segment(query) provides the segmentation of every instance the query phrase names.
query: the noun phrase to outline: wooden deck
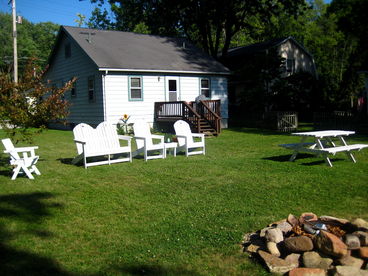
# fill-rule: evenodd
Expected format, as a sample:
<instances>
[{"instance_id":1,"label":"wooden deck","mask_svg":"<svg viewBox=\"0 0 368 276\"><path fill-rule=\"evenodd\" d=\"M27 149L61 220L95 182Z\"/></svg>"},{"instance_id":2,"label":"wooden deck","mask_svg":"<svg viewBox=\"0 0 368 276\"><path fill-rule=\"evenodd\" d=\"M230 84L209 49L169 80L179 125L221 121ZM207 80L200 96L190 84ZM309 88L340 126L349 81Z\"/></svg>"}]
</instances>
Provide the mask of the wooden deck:
<instances>
[{"instance_id":1,"label":"wooden deck","mask_svg":"<svg viewBox=\"0 0 368 276\"><path fill-rule=\"evenodd\" d=\"M220 133L221 129L221 119L220 100L203 100L205 101L193 102L186 102L182 101L170 102L156 102L154 111L155 117L155 122L174 122L178 120L183 120L188 122L191 126L193 131L194 131L208 135L216 136Z\"/></svg>"}]
</instances>

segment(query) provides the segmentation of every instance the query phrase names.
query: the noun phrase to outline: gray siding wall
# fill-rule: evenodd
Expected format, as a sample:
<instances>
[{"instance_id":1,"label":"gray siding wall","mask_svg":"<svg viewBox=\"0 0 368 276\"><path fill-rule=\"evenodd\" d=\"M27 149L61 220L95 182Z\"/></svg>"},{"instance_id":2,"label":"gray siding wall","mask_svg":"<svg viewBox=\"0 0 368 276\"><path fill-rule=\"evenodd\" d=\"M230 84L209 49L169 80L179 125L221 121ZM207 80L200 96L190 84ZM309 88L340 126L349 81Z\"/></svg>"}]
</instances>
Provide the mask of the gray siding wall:
<instances>
[{"instance_id":1,"label":"gray siding wall","mask_svg":"<svg viewBox=\"0 0 368 276\"><path fill-rule=\"evenodd\" d=\"M67 120L70 123L77 124L83 122L89 124L96 125L104 120L102 87L102 79L97 67L81 49L81 48L70 39L64 35L61 40L53 61L44 78L45 81L50 80L51 84L59 86L68 81L73 77L77 77L76 86L76 96L72 97L70 91L66 92L65 97L71 104L70 109L70 114ZM95 82L95 101L89 101L88 96L88 77L94 76ZM71 46L71 56L68 58L65 57L64 47L69 42Z\"/></svg>"}]
</instances>

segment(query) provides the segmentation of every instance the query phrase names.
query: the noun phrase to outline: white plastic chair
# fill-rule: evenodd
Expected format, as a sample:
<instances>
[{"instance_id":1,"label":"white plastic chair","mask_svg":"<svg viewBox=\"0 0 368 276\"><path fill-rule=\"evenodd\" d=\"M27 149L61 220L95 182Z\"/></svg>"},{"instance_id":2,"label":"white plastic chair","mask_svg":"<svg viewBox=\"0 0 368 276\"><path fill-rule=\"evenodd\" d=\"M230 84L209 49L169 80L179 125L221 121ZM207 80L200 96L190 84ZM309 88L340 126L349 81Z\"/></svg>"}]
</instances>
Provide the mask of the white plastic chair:
<instances>
[{"instance_id":1,"label":"white plastic chair","mask_svg":"<svg viewBox=\"0 0 368 276\"><path fill-rule=\"evenodd\" d=\"M39 149L37 146L29 147L21 147L15 148L12 142L9 138L1 139L5 149L4 153L10 154L10 165L14 166L12 180L16 179L19 173L25 173L30 179L34 179L32 172L38 175L42 175L41 174L35 165L40 157L35 155L35 149ZM22 154L22 158L20 155L18 154Z\"/></svg>"},{"instance_id":2,"label":"white plastic chair","mask_svg":"<svg viewBox=\"0 0 368 276\"><path fill-rule=\"evenodd\" d=\"M121 162L132 162L131 141L132 137L120 135L118 135L116 128L113 124L107 122L103 122L98 125L96 129L93 128L87 124L82 123L75 126L73 130L74 138L77 148L78 155L73 159L72 163L76 165L79 161L83 160L85 168L92 166L116 163ZM104 157L107 156L107 160L98 161L90 160L94 157ZM127 146L120 146L119 139L126 140L128 144ZM124 154L128 157L122 156L119 158L115 158L115 156Z\"/></svg>"},{"instance_id":3,"label":"white plastic chair","mask_svg":"<svg viewBox=\"0 0 368 276\"><path fill-rule=\"evenodd\" d=\"M179 120L174 123L174 127L175 131L178 141L178 150L184 150L186 155L187 156L192 155L201 154L205 155L205 138L204 134L200 133L192 133L190 127L188 123L182 120ZM196 142L195 138L200 140Z\"/></svg>"},{"instance_id":4,"label":"white plastic chair","mask_svg":"<svg viewBox=\"0 0 368 276\"><path fill-rule=\"evenodd\" d=\"M137 148L135 155L137 155L143 152L145 161L152 159L165 158L165 151L164 136L151 134L149 123L140 121L142 122L137 122L133 124L134 136L136 140ZM159 143L154 143L154 139L156 140L160 140ZM160 154L153 154L158 151Z\"/></svg>"}]
</instances>

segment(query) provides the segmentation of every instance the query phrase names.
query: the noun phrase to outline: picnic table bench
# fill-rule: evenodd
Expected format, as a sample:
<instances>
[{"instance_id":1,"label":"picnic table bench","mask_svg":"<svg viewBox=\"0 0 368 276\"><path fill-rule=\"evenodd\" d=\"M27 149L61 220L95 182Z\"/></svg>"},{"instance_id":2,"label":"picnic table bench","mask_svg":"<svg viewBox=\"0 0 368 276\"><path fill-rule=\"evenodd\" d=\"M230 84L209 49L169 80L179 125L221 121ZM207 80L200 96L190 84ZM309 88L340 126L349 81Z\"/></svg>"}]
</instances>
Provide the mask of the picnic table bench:
<instances>
[{"instance_id":1,"label":"picnic table bench","mask_svg":"<svg viewBox=\"0 0 368 276\"><path fill-rule=\"evenodd\" d=\"M278 145L280 146L294 151L291 157L290 156L290 161L294 161L298 153L302 152L309 153L319 156L323 156L324 159L329 166L332 167L331 161L328 155L334 155L339 152L344 152L349 157L352 162L356 163L356 160L351 151L359 151L364 148L368 148L368 144L354 144L348 145L345 140L343 136L348 136L355 133L354 131L332 130L326 130L324 131L316 131L306 132L292 133L292 135L299 136L303 137L299 143L285 144ZM306 142L307 138L314 138L314 142ZM338 140L341 145L337 145L336 141L333 140L333 138Z\"/></svg>"}]
</instances>

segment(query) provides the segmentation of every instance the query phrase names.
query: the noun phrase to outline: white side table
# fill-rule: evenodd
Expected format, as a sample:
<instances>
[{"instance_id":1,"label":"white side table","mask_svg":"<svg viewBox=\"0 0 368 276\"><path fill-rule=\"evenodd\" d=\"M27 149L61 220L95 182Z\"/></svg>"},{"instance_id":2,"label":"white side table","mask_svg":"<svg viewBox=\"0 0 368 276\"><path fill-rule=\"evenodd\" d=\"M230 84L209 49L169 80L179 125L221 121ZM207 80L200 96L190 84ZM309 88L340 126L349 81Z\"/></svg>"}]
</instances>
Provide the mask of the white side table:
<instances>
[{"instance_id":1,"label":"white side table","mask_svg":"<svg viewBox=\"0 0 368 276\"><path fill-rule=\"evenodd\" d=\"M165 159L167 154L167 150L173 149L171 150L173 150L173 154L176 158L176 155L177 145L179 145L175 142L171 142L169 143L165 143L164 146L164 157Z\"/></svg>"}]
</instances>

